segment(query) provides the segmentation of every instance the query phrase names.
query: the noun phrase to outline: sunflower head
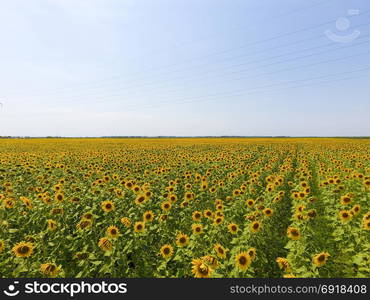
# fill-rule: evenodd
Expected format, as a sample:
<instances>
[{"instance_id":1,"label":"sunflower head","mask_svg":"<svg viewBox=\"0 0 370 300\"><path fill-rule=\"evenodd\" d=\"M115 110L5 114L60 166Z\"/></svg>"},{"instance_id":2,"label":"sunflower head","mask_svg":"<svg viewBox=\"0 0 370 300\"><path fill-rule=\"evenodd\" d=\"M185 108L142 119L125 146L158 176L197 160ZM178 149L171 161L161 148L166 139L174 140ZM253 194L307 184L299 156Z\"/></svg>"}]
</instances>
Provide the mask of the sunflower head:
<instances>
[{"instance_id":1,"label":"sunflower head","mask_svg":"<svg viewBox=\"0 0 370 300\"><path fill-rule=\"evenodd\" d=\"M363 222L363 228L366 230L370 230L370 220L366 219L364 219Z\"/></svg>"},{"instance_id":2,"label":"sunflower head","mask_svg":"<svg viewBox=\"0 0 370 300\"><path fill-rule=\"evenodd\" d=\"M301 236L298 228L292 227L288 227L287 232L288 237L293 240L297 240L300 239Z\"/></svg>"},{"instance_id":3,"label":"sunflower head","mask_svg":"<svg viewBox=\"0 0 370 300\"><path fill-rule=\"evenodd\" d=\"M104 200L101 204L101 207L104 212L110 212L114 210L115 210L115 206L113 202L109 200L105 201Z\"/></svg>"},{"instance_id":4,"label":"sunflower head","mask_svg":"<svg viewBox=\"0 0 370 300\"><path fill-rule=\"evenodd\" d=\"M164 201L161 205L162 210L164 211L168 211L170 210L172 205L170 201Z\"/></svg>"},{"instance_id":5,"label":"sunflower head","mask_svg":"<svg viewBox=\"0 0 370 300\"><path fill-rule=\"evenodd\" d=\"M57 229L57 222L55 220L49 219L47 221L47 229L53 231Z\"/></svg>"},{"instance_id":6,"label":"sunflower head","mask_svg":"<svg viewBox=\"0 0 370 300\"><path fill-rule=\"evenodd\" d=\"M285 258L279 257L276 259L276 263L277 262L280 269L281 269L285 272L289 273L291 272L291 268L289 263L287 259Z\"/></svg>"},{"instance_id":7,"label":"sunflower head","mask_svg":"<svg viewBox=\"0 0 370 300\"><path fill-rule=\"evenodd\" d=\"M227 227L228 227L228 231L232 234L236 234L237 233L239 229L238 225L234 223L230 223Z\"/></svg>"},{"instance_id":8,"label":"sunflower head","mask_svg":"<svg viewBox=\"0 0 370 300\"><path fill-rule=\"evenodd\" d=\"M56 277L57 275L60 270L59 269L55 263L43 263L45 264L41 264L40 269L41 273L49 277Z\"/></svg>"},{"instance_id":9,"label":"sunflower head","mask_svg":"<svg viewBox=\"0 0 370 300\"><path fill-rule=\"evenodd\" d=\"M212 270L210 266L209 266L201 259L193 259L192 262L192 273L193 273L195 278L210 278L213 270Z\"/></svg>"},{"instance_id":10,"label":"sunflower head","mask_svg":"<svg viewBox=\"0 0 370 300\"><path fill-rule=\"evenodd\" d=\"M323 252L318 254L313 257L313 264L317 266L318 267L320 267L326 264L327 260L330 256L330 254L326 252Z\"/></svg>"},{"instance_id":11,"label":"sunflower head","mask_svg":"<svg viewBox=\"0 0 370 300\"><path fill-rule=\"evenodd\" d=\"M202 217L202 213L199 211L194 211L192 214L192 219L195 221L200 221Z\"/></svg>"},{"instance_id":12,"label":"sunflower head","mask_svg":"<svg viewBox=\"0 0 370 300\"><path fill-rule=\"evenodd\" d=\"M184 247L189 244L189 239L188 235L181 233L179 233L176 238L176 244L180 247Z\"/></svg>"},{"instance_id":13,"label":"sunflower head","mask_svg":"<svg viewBox=\"0 0 370 300\"><path fill-rule=\"evenodd\" d=\"M269 208L265 208L263 211L264 214L269 217L272 216L273 212L273 209Z\"/></svg>"},{"instance_id":14,"label":"sunflower head","mask_svg":"<svg viewBox=\"0 0 370 300\"><path fill-rule=\"evenodd\" d=\"M140 222L136 222L134 226L134 230L137 234L138 233L144 232L145 228L145 223L143 222L138 221Z\"/></svg>"},{"instance_id":15,"label":"sunflower head","mask_svg":"<svg viewBox=\"0 0 370 300\"><path fill-rule=\"evenodd\" d=\"M197 235L203 233L203 228L202 224L192 224L192 228L193 234Z\"/></svg>"},{"instance_id":16,"label":"sunflower head","mask_svg":"<svg viewBox=\"0 0 370 300\"><path fill-rule=\"evenodd\" d=\"M226 257L226 252L227 252L225 248L220 244L216 244L214 247L214 251L215 251L217 256L222 259L225 259Z\"/></svg>"},{"instance_id":17,"label":"sunflower head","mask_svg":"<svg viewBox=\"0 0 370 300\"><path fill-rule=\"evenodd\" d=\"M23 257L21 258L30 257L33 253L33 251L34 247L32 243L26 242L21 242L17 244L11 249L16 257Z\"/></svg>"},{"instance_id":18,"label":"sunflower head","mask_svg":"<svg viewBox=\"0 0 370 300\"><path fill-rule=\"evenodd\" d=\"M352 214L351 212L346 210L343 210L339 212L339 217L343 224L344 223L345 223L351 220L352 218Z\"/></svg>"},{"instance_id":19,"label":"sunflower head","mask_svg":"<svg viewBox=\"0 0 370 300\"><path fill-rule=\"evenodd\" d=\"M168 259L172 256L174 251L173 252L173 247L171 245L167 244L166 244L162 246L160 250L160 253L164 259Z\"/></svg>"},{"instance_id":20,"label":"sunflower head","mask_svg":"<svg viewBox=\"0 0 370 300\"><path fill-rule=\"evenodd\" d=\"M235 264L238 269L242 271L246 271L250 265L251 263L251 258L248 253L249 252L242 252L238 254L237 254L235 258Z\"/></svg>"},{"instance_id":21,"label":"sunflower head","mask_svg":"<svg viewBox=\"0 0 370 300\"><path fill-rule=\"evenodd\" d=\"M122 217L124 218L120 218L122 219L120 220L123 225L127 228L129 228L131 226L131 222L129 218L125 217Z\"/></svg>"},{"instance_id":22,"label":"sunflower head","mask_svg":"<svg viewBox=\"0 0 370 300\"><path fill-rule=\"evenodd\" d=\"M261 228L261 223L258 221L253 221L250 225L250 229L252 233L254 233L258 232Z\"/></svg>"},{"instance_id":23,"label":"sunflower head","mask_svg":"<svg viewBox=\"0 0 370 300\"><path fill-rule=\"evenodd\" d=\"M1 240L0 241L0 254L5 248L5 241Z\"/></svg>"},{"instance_id":24,"label":"sunflower head","mask_svg":"<svg viewBox=\"0 0 370 300\"><path fill-rule=\"evenodd\" d=\"M215 269L218 267L218 262L216 257L212 255L207 255L203 257L202 256L201 260L212 269L214 270Z\"/></svg>"},{"instance_id":25,"label":"sunflower head","mask_svg":"<svg viewBox=\"0 0 370 300\"><path fill-rule=\"evenodd\" d=\"M113 225L112 225L108 227L106 233L108 237L112 238L116 238L118 237L120 233L118 227L117 227Z\"/></svg>"},{"instance_id":26,"label":"sunflower head","mask_svg":"<svg viewBox=\"0 0 370 300\"><path fill-rule=\"evenodd\" d=\"M108 238L104 237L102 239L101 237L98 243L98 246L104 251L108 251L112 250L113 245L111 241Z\"/></svg>"},{"instance_id":27,"label":"sunflower head","mask_svg":"<svg viewBox=\"0 0 370 300\"><path fill-rule=\"evenodd\" d=\"M149 222L153 221L154 217L154 213L150 210L151 211L146 211L143 215L143 221L145 222Z\"/></svg>"},{"instance_id":28,"label":"sunflower head","mask_svg":"<svg viewBox=\"0 0 370 300\"><path fill-rule=\"evenodd\" d=\"M256 249L257 248L252 247L251 249L250 247L247 251L248 254L252 261L255 260L257 254Z\"/></svg>"}]
</instances>

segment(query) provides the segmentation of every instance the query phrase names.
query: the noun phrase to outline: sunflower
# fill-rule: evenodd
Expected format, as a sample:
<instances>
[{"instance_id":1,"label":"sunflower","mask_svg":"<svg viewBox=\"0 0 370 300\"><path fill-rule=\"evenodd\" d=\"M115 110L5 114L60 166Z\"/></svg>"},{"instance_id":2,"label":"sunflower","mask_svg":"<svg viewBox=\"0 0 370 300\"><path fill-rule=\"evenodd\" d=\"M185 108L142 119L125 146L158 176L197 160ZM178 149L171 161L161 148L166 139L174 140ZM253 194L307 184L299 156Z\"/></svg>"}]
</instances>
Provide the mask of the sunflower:
<instances>
[{"instance_id":1,"label":"sunflower","mask_svg":"<svg viewBox=\"0 0 370 300\"><path fill-rule=\"evenodd\" d=\"M171 246L172 245L166 244L162 246L160 250L160 253L164 259L166 259L170 258L173 254L174 250L173 252L173 247Z\"/></svg>"},{"instance_id":2,"label":"sunflower","mask_svg":"<svg viewBox=\"0 0 370 300\"><path fill-rule=\"evenodd\" d=\"M250 228L251 232L255 233L259 231L261 227L261 223L259 221L255 221L250 224Z\"/></svg>"},{"instance_id":3,"label":"sunflower","mask_svg":"<svg viewBox=\"0 0 370 300\"><path fill-rule=\"evenodd\" d=\"M247 251L248 254L251 259L252 262L256 257L256 250L253 246L251 249L250 247Z\"/></svg>"},{"instance_id":4,"label":"sunflower","mask_svg":"<svg viewBox=\"0 0 370 300\"><path fill-rule=\"evenodd\" d=\"M172 205L171 202L167 201L163 201L165 202L162 202L161 207L163 211L168 211L170 210Z\"/></svg>"},{"instance_id":5,"label":"sunflower","mask_svg":"<svg viewBox=\"0 0 370 300\"><path fill-rule=\"evenodd\" d=\"M48 230L52 230L50 231L56 230L57 226L57 222L51 219L48 219L47 222L47 226Z\"/></svg>"},{"instance_id":6,"label":"sunflower","mask_svg":"<svg viewBox=\"0 0 370 300\"><path fill-rule=\"evenodd\" d=\"M188 245L189 241L189 239L188 235L181 233L179 233L176 238L176 243L179 247L183 247L187 245Z\"/></svg>"},{"instance_id":7,"label":"sunflower","mask_svg":"<svg viewBox=\"0 0 370 300\"><path fill-rule=\"evenodd\" d=\"M5 207L9 209L14 208L15 204L15 201L13 199L7 198L9 199L5 199L4 198L3 203L5 206Z\"/></svg>"},{"instance_id":8,"label":"sunflower","mask_svg":"<svg viewBox=\"0 0 370 300\"><path fill-rule=\"evenodd\" d=\"M4 250L5 246L5 241L1 240L0 241L0 253Z\"/></svg>"},{"instance_id":9,"label":"sunflower","mask_svg":"<svg viewBox=\"0 0 370 300\"><path fill-rule=\"evenodd\" d=\"M357 204L353 206L351 210L351 212L354 214L352 215L357 215L360 211L361 210L361 206L358 204Z\"/></svg>"},{"instance_id":10,"label":"sunflower","mask_svg":"<svg viewBox=\"0 0 370 300\"><path fill-rule=\"evenodd\" d=\"M20 199L28 209L32 209L33 207L31 200L29 198L21 196Z\"/></svg>"},{"instance_id":11,"label":"sunflower","mask_svg":"<svg viewBox=\"0 0 370 300\"><path fill-rule=\"evenodd\" d=\"M135 199L135 204L140 205L142 205L146 200L146 198L144 194L139 194Z\"/></svg>"},{"instance_id":12,"label":"sunflower","mask_svg":"<svg viewBox=\"0 0 370 300\"><path fill-rule=\"evenodd\" d=\"M370 230L370 220L366 219L363 219L363 228L366 230Z\"/></svg>"},{"instance_id":13,"label":"sunflower","mask_svg":"<svg viewBox=\"0 0 370 300\"><path fill-rule=\"evenodd\" d=\"M220 225L224 220L224 217L218 216L214 219L213 225L216 226Z\"/></svg>"},{"instance_id":14,"label":"sunflower","mask_svg":"<svg viewBox=\"0 0 370 300\"><path fill-rule=\"evenodd\" d=\"M186 200L184 200L184 201L180 203L180 207L183 208L187 207L189 204L190 203Z\"/></svg>"},{"instance_id":15,"label":"sunflower","mask_svg":"<svg viewBox=\"0 0 370 300\"><path fill-rule=\"evenodd\" d=\"M193 259L192 262L192 273L193 273L195 278L210 278L213 270L201 259Z\"/></svg>"},{"instance_id":16,"label":"sunflower","mask_svg":"<svg viewBox=\"0 0 370 300\"><path fill-rule=\"evenodd\" d=\"M327 260L330 255L330 254L326 252L323 252L318 254L313 257L313 264L317 266L318 267L320 267L326 264Z\"/></svg>"},{"instance_id":17,"label":"sunflower","mask_svg":"<svg viewBox=\"0 0 370 300\"><path fill-rule=\"evenodd\" d=\"M343 224L344 223L345 223L351 220L352 219L352 215L350 211L344 210L343 210L339 212L339 217Z\"/></svg>"},{"instance_id":18,"label":"sunflower","mask_svg":"<svg viewBox=\"0 0 370 300\"><path fill-rule=\"evenodd\" d=\"M54 197L54 199L58 202L62 202L64 199L64 194L60 192L57 192Z\"/></svg>"},{"instance_id":19,"label":"sunflower","mask_svg":"<svg viewBox=\"0 0 370 300\"><path fill-rule=\"evenodd\" d=\"M205 210L203 214L204 216L205 217L209 219L213 218L213 212L211 210L207 209L208 210Z\"/></svg>"},{"instance_id":20,"label":"sunflower","mask_svg":"<svg viewBox=\"0 0 370 300\"><path fill-rule=\"evenodd\" d=\"M277 262L280 269L281 269L285 272L290 273L292 271L289 263L287 259L280 257L279 256L276 260L276 262Z\"/></svg>"},{"instance_id":21,"label":"sunflower","mask_svg":"<svg viewBox=\"0 0 370 300\"><path fill-rule=\"evenodd\" d=\"M293 240L297 240L300 239L301 236L298 228L292 227L288 227L287 232L288 237Z\"/></svg>"},{"instance_id":22,"label":"sunflower","mask_svg":"<svg viewBox=\"0 0 370 300\"><path fill-rule=\"evenodd\" d=\"M106 231L107 236L111 238L116 238L118 237L120 233L118 227L117 227L113 225L112 225L108 227Z\"/></svg>"},{"instance_id":23,"label":"sunflower","mask_svg":"<svg viewBox=\"0 0 370 300\"><path fill-rule=\"evenodd\" d=\"M77 225L77 229L82 229L80 230L91 228L92 224L92 221L88 219L82 219Z\"/></svg>"},{"instance_id":24,"label":"sunflower","mask_svg":"<svg viewBox=\"0 0 370 300\"><path fill-rule=\"evenodd\" d=\"M101 202L101 207L104 212L110 212L114 210L115 210L115 206L113 202L109 200L108 200Z\"/></svg>"},{"instance_id":25,"label":"sunflower","mask_svg":"<svg viewBox=\"0 0 370 300\"><path fill-rule=\"evenodd\" d=\"M207 255L201 258L201 260L206 264L213 270L215 270L218 266L218 262L216 257L212 255Z\"/></svg>"},{"instance_id":26,"label":"sunflower","mask_svg":"<svg viewBox=\"0 0 370 300\"><path fill-rule=\"evenodd\" d=\"M145 228L145 223L143 222L138 221L140 222L136 222L134 226L134 230L137 234L138 233L144 232Z\"/></svg>"},{"instance_id":27,"label":"sunflower","mask_svg":"<svg viewBox=\"0 0 370 300\"><path fill-rule=\"evenodd\" d=\"M175 203L177 200L177 196L175 194L171 194L168 196L168 200L172 203Z\"/></svg>"},{"instance_id":28,"label":"sunflower","mask_svg":"<svg viewBox=\"0 0 370 300\"><path fill-rule=\"evenodd\" d=\"M200 221L202 217L202 213L198 211L194 211L192 214L192 219L195 221Z\"/></svg>"},{"instance_id":29,"label":"sunflower","mask_svg":"<svg viewBox=\"0 0 370 300\"><path fill-rule=\"evenodd\" d=\"M113 246L111 241L108 238L104 237L102 239L101 237L98 243L98 246L104 251L110 251L112 250L112 246Z\"/></svg>"},{"instance_id":30,"label":"sunflower","mask_svg":"<svg viewBox=\"0 0 370 300\"><path fill-rule=\"evenodd\" d=\"M43 263L45 264L41 264L40 269L41 273L43 273L45 275L52 277L56 277L59 271L59 269L56 264L52 263Z\"/></svg>"},{"instance_id":31,"label":"sunflower","mask_svg":"<svg viewBox=\"0 0 370 300\"><path fill-rule=\"evenodd\" d=\"M193 234L197 235L203 233L203 226L200 224L192 224L191 228L192 227Z\"/></svg>"},{"instance_id":32,"label":"sunflower","mask_svg":"<svg viewBox=\"0 0 370 300\"><path fill-rule=\"evenodd\" d=\"M342 205L347 205L351 203L352 202L351 197L350 197L347 195L343 195L342 197L341 195L340 201Z\"/></svg>"},{"instance_id":33,"label":"sunflower","mask_svg":"<svg viewBox=\"0 0 370 300\"><path fill-rule=\"evenodd\" d=\"M226 258L226 249L220 244L216 244L214 247L214 249L216 253L219 258L224 259Z\"/></svg>"},{"instance_id":34,"label":"sunflower","mask_svg":"<svg viewBox=\"0 0 370 300\"><path fill-rule=\"evenodd\" d=\"M153 221L154 217L154 213L151 211L146 211L143 215L143 221L145 222L149 222Z\"/></svg>"},{"instance_id":35,"label":"sunflower","mask_svg":"<svg viewBox=\"0 0 370 300\"><path fill-rule=\"evenodd\" d=\"M122 217L124 218L120 218L122 219L120 220L123 225L127 228L129 228L131 226L131 222L129 218L125 217Z\"/></svg>"},{"instance_id":36,"label":"sunflower","mask_svg":"<svg viewBox=\"0 0 370 300\"><path fill-rule=\"evenodd\" d=\"M248 207L253 207L255 202L253 199L247 199L246 202L245 202Z\"/></svg>"},{"instance_id":37,"label":"sunflower","mask_svg":"<svg viewBox=\"0 0 370 300\"><path fill-rule=\"evenodd\" d=\"M235 263L238 269L239 269L242 271L246 271L250 265L251 263L251 258L248 253L249 252L242 252L238 254L237 254L235 258Z\"/></svg>"},{"instance_id":38,"label":"sunflower","mask_svg":"<svg viewBox=\"0 0 370 300\"><path fill-rule=\"evenodd\" d=\"M32 255L34 247L32 243L26 242L20 242L13 247L12 250L16 257L29 257Z\"/></svg>"},{"instance_id":39,"label":"sunflower","mask_svg":"<svg viewBox=\"0 0 370 300\"><path fill-rule=\"evenodd\" d=\"M264 214L269 217L272 216L273 212L274 211L270 208L265 208L263 211Z\"/></svg>"},{"instance_id":40,"label":"sunflower","mask_svg":"<svg viewBox=\"0 0 370 300\"><path fill-rule=\"evenodd\" d=\"M236 234L238 232L239 228L237 224L231 223L226 227L228 227L228 231L233 234Z\"/></svg>"}]
</instances>

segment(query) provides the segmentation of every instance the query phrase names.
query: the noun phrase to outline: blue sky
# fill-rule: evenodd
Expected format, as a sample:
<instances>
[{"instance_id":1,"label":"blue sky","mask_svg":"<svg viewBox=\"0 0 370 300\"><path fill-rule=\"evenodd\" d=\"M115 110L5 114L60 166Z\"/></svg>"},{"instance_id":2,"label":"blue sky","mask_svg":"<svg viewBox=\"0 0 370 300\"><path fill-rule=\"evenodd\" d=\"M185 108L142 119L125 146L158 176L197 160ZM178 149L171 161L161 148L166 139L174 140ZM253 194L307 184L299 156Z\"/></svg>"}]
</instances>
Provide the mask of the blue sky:
<instances>
[{"instance_id":1,"label":"blue sky","mask_svg":"<svg viewBox=\"0 0 370 300\"><path fill-rule=\"evenodd\" d=\"M58 0L2 0L0 4L0 103L0 135L66 136L139 135L233 135L352 136L370 135L370 3L366 0L258 0L140 0L90 0L86 1ZM338 43L326 36L329 29L332 35L349 38L345 43ZM357 31L361 34L351 41L352 34Z\"/></svg>"}]
</instances>

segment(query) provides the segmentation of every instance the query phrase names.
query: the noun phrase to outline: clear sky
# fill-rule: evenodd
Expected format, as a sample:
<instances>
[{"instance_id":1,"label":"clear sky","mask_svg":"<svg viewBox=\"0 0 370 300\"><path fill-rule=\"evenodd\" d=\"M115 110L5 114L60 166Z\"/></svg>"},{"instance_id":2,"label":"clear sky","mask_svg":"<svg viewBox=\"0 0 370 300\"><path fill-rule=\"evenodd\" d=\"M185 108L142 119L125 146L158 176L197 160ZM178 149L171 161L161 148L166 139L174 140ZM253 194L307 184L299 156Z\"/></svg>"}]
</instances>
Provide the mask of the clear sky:
<instances>
[{"instance_id":1,"label":"clear sky","mask_svg":"<svg viewBox=\"0 0 370 300\"><path fill-rule=\"evenodd\" d=\"M353 136L370 135L370 1L363 0L139 0L0 0L0 103L0 135L65 136L142 135L234 135Z\"/></svg>"}]
</instances>

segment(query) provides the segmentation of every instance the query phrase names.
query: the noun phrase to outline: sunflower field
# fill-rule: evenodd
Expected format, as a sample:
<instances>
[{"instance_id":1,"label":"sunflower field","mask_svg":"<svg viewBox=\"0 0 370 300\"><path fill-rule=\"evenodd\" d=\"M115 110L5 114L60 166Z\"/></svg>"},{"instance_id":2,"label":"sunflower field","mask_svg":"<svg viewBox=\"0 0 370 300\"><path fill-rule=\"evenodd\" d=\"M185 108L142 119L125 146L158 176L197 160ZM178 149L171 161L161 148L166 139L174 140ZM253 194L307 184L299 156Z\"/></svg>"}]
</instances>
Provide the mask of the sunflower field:
<instances>
[{"instance_id":1,"label":"sunflower field","mask_svg":"<svg viewBox=\"0 0 370 300\"><path fill-rule=\"evenodd\" d=\"M126 277L209 277L213 278L240 277L370 277L370 139L299 138L241 138L107 139L46 139L0 139L0 277L95 277L121 278Z\"/></svg>"}]
</instances>

